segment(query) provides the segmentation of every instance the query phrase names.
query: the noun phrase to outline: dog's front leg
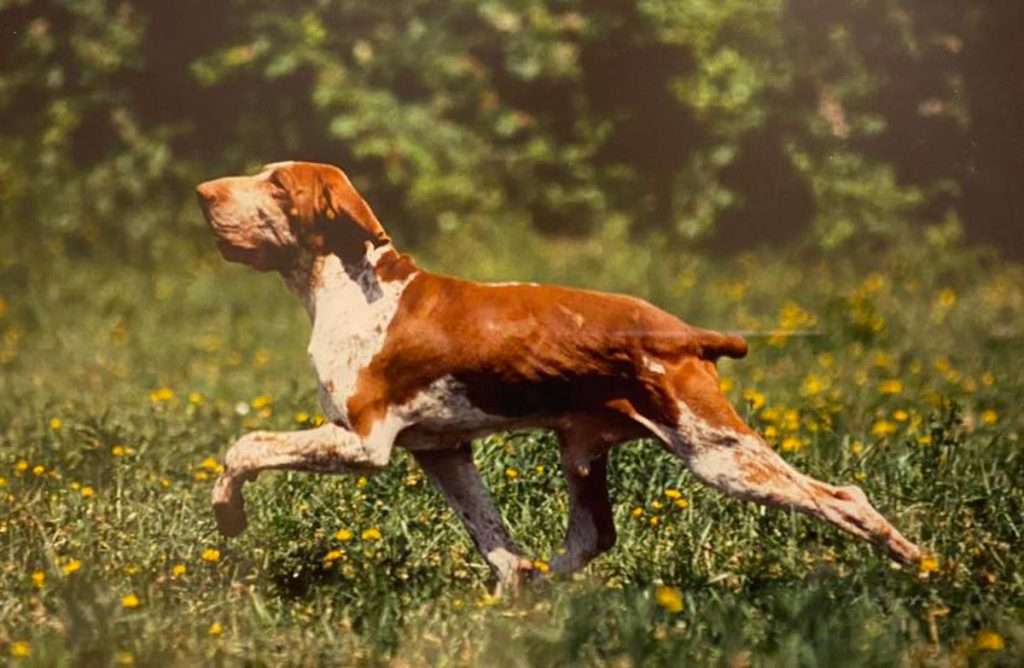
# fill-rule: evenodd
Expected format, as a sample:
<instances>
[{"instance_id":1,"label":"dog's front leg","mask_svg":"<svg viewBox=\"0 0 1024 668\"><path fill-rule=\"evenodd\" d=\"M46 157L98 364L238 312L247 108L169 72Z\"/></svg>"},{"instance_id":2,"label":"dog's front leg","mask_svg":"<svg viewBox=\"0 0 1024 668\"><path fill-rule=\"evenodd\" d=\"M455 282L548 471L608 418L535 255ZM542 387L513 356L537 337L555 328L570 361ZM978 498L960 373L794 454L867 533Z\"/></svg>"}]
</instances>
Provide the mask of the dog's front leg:
<instances>
[{"instance_id":1,"label":"dog's front leg","mask_svg":"<svg viewBox=\"0 0 1024 668\"><path fill-rule=\"evenodd\" d=\"M266 470L295 470L322 473L337 473L378 470L386 465L390 457L394 434L374 438L375 432L368 438L362 438L355 433L333 424L327 424L315 429L290 432L254 432L243 436L230 448L225 457L225 469L213 488L213 506L219 530L227 537L237 536L246 526L242 486Z\"/></svg>"},{"instance_id":2,"label":"dog's front leg","mask_svg":"<svg viewBox=\"0 0 1024 668\"><path fill-rule=\"evenodd\" d=\"M497 579L496 593L500 595L505 588L516 588L523 573L532 569L532 563L522 556L522 552L509 535L502 519L487 491L472 458L471 447L467 444L451 449L412 451L414 458L444 495L454 512L459 516L478 550L485 557Z\"/></svg>"}]
</instances>

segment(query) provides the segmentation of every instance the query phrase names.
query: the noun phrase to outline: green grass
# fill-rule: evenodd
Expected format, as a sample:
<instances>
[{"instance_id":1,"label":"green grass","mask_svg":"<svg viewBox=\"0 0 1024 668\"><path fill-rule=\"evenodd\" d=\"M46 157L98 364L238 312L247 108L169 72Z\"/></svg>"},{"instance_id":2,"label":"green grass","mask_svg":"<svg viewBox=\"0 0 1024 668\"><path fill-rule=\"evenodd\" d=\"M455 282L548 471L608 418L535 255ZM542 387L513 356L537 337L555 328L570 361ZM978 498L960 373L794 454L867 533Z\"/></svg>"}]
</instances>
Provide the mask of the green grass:
<instances>
[{"instance_id":1,"label":"green grass","mask_svg":"<svg viewBox=\"0 0 1024 668\"><path fill-rule=\"evenodd\" d=\"M871 548L802 517L728 500L694 482L677 461L650 442L630 443L614 453L611 476L620 536L618 545L576 577L535 586L514 599L491 600L489 573L458 523L406 453L398 452L389 470L369 479L272 473L249 487L250 528L235 541L218 537L208 504L216 462L233 439L250 428L291 429L315 419L318 409L304 350L309 327L299 306L274 278L223 265L211 252L192 264L173 259L147 270L90 260L13 258L0 268L0 652L15 665L379 664L400 665L678 665L681 661L735 665L1020 665L1024 660L1024 460L1022 446L1024 272L922 242L854 261L810 262L765 254L720 261L691 257L619 256L599 244L524 258L497 256L476 275L560 280L645 294L694 323L721 328L814 330L814 337L753 338L750 358L721 365L730 398L800 468L829 482L857 482L896 525L935 554L937 569L926 573L897 568ZM477 444L476 459L515 537L540 561L556 554L566 516L566 496L549 434L499 434ZM681 592L684 609L675 613L658 606L653 593L661 583ZM461 274L456 248L437 262ZM676 505L665 490L678 490L687 503Z\"/></svg>"}]
</instances>

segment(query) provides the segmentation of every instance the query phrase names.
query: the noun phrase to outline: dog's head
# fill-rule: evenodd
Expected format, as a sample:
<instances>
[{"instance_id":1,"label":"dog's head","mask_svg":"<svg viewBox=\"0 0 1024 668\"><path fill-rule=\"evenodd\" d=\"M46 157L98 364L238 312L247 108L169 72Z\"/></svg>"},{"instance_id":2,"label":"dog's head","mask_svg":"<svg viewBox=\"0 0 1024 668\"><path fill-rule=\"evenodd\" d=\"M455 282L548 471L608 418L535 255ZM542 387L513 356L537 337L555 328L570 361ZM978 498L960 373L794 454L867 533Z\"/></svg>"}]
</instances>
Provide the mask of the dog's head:
<instances>
[{"instance_id":1,"label":"dog's head","mask_svg":"<svg viewBox=\"0 0 1024 668\"><path fill-rule=\"evenodd\" d=\"M220 178L202 183L197 188L201 208L211 228L218 238L218 246L225 259L247 264L261 271L288 271L297 265L303 257L335 253L344 260L361 258L368 246L386 245L390 240L377 218L342 170L332 165L302 162L282 162L267 165L257 175Z\"/></svg>"}]
</instances>

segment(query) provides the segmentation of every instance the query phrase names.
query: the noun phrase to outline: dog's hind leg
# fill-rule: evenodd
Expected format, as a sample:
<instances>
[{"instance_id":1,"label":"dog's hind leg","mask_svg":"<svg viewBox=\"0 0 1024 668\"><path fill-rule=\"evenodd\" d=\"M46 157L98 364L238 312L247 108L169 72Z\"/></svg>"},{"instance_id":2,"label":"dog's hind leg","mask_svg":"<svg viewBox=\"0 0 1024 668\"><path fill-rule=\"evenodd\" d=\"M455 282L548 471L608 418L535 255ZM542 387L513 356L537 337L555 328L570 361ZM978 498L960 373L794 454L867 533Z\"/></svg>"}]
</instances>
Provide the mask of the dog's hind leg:
<instances>
[{"instance_id":1,"label":"dog's hind leg","mask_svg":"<svg viewBox=\"0 0 1024 668\"><path fill-rule=\"evenodd\" d=\"M677 402L675 424L668 425L636 413L633 417L658 436L670 452L680 457L699 480L729 495L765 505L792 509L830 523L844 531L884 548L894 559L907 564L917 563L922 555L920 549L909 541L872 506L861 489L855 486L834 486L800 473L781 458L761 437L746 426L720 391L714 365L700 360L686 360L673 369L671 381L665 389Z\"/></svg>"},{"instance_id":2,"label":"dog's hind leg","mask_svg":"<svg viewBox=\"0 0 1024 668\"><path fill-rule=\"evenodd\" d=\"M451 449L412 451L414 458L444 495L451 507L460 518L477 548L491 566L498 583L497 590L499 594L506 588L516 588L523 573L532 569L531 561L522 556L522 552L509 535L502 519L487 491L472 458L471 447L467 444Z\"/></svg>"},{"instance_id":3,"label":"dog's hind leg","mask_svg":"<svg viewBox=\"0 0 1024 668\"><path fill-rule=\"evenodd\" d=\"M569 518L564 543L564 552L553 559L551 565L552 573L567 574L579 570L596 557L615 546L616 532L607 485L608 454L604 452L584 465L572 460L567 454L570 450L563 450L562 467L568 484L569 500Z\"/></svg>"}]
</instances>

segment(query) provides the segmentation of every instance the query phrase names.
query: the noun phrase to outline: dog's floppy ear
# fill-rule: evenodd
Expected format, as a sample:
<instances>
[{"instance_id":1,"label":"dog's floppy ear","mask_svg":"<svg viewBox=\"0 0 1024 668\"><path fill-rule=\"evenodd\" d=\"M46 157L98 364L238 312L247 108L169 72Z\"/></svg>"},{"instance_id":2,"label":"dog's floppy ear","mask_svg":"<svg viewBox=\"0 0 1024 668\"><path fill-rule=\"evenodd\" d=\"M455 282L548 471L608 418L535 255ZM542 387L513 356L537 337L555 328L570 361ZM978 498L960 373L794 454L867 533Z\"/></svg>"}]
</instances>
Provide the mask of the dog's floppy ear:
<instances>
[{"instance_id":1,"label":"dog's floppy ear","mask_svg":"<svg viewBox=\"0 0 1024 668\"><path fill-rule=\"evenodd\" d=\"M314 253L339 252L348 254L368 241L377 247L390 243L390 238L368 204L361 196L341 169L331 165L308 163L287 163L274 167L273 178L287 192L291 202L288 214L300 224L302 238Z\"/></svg>"}]
</instances>

